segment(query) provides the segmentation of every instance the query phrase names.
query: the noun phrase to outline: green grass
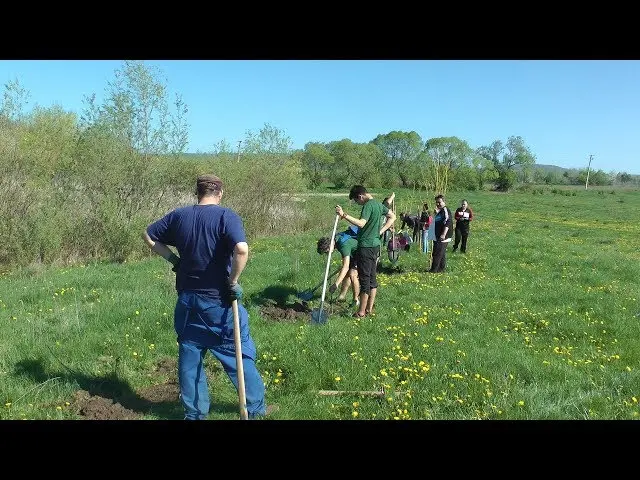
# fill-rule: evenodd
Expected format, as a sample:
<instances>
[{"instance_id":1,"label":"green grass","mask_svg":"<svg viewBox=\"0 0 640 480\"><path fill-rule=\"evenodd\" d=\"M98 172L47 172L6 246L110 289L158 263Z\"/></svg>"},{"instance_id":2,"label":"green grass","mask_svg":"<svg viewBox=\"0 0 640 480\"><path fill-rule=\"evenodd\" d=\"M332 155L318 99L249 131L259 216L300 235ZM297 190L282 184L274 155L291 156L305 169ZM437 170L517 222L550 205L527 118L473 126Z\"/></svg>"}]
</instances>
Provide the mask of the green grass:
<instances>
[{"instance_id":1,"label":"green grass","mask_svg":"<svg viewBox=\"0 0 640 480\"><path fill-rule=\"evenodd\" d=\"M607 189L562 189L571 195L540 189L534 193L499 194L486 192L449 193L446 200L453 211L465 197L474 211L467 255L447 253L447 273L427 275L427 258L414 248L402 255L394 272L377 276L380 284L374 316L361 319L350 318L352 310L341 304L329 305L329 323L322 326L310 325L310 316L295 322L282 322L260 316L260 304L270 298L292 305L297 293L322 281L326 258L314 252L317 237L330 234L335 216L332 207L339 201L349 213L359 214L359 208L343 198L311 197L296 203L317 221L317 229L294 237L275 237L252 240L250 261L241 279L269 402L280 404L275 419L631 419L640 414L640 350L637 343L640 336L640 224L635 217L640 208L640 191ZM156 257L133 264L99 264L62 268L32 268L2 274L0 284L0 419L55 419L78 418L70 406L75 391L83 389L116 399L134 398L139 390L164 381L155 367L161 359L176 359L177 351L172 316L174 302L173 275L167 263ZM237 392L208 356L212 404L211 419L237 419ZM140 408L146 419L182 418L178 400ZM318 390L375 390L385 386L386 398L318 396ZM429 201L408 190L397 190L396 209ZM340 262L335 254L332 269Z\"/></svg>"}]
</instances>

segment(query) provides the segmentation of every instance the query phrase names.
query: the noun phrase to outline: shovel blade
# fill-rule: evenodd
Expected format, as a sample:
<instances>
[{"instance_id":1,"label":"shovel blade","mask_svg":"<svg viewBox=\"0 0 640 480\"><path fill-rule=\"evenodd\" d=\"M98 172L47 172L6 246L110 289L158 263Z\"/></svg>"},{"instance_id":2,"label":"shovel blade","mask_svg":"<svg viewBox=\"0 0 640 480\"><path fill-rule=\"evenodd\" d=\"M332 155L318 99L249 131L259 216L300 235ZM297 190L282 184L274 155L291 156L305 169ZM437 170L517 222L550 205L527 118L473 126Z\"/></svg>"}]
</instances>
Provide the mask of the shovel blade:
<instances>
[{"instance_id":1,"label":"shovel blade","mask_svg":"<svg viewBox=\"0 0 640 480\"><path fill-rule=\"evenodd\" d=\"M311 317L312 323L317 324L326 324L328 320L328 313L326 310L317 308L319 309L313 309L311 313Z\"/></svg>"},{"instance_id":2,"label":"shovel blade","mask_svg":"<svg viewBox=\"0 0 640 480\"><path fill-rule=\"evenodd\" d=\"M312 291L307 291L309 290L302 292L297 295L299 299L303 300L304 301L309 301L313 298L314 294L314 292Z\"/></svg>"}]
</instances>

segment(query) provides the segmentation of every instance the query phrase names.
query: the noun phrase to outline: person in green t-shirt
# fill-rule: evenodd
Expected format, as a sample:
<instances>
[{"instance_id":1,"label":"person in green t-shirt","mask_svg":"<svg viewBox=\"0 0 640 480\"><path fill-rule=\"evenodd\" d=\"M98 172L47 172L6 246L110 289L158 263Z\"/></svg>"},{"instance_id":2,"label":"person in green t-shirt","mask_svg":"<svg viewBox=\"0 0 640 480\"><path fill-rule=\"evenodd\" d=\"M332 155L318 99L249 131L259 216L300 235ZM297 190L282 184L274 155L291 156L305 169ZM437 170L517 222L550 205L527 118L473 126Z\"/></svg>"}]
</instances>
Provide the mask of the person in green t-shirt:
<instances>
[{"instance_id":1,"label":"person in green t-shirt","mask_svg":"<svg viewBox=\"0 0 640 480\"><path fill-rule=\"evenodd\" d=\"M330 285L329 292L333 293L343 284L337 300L342 301L346 299L346 294L350 286L352 286L353 296L353 305L359 307L359 283L356 259L355 255L357 250L358 243L352 230L348 229L347 231L337 234L334 243L334 249L340 252L342 259L342 267L335 282ZM320 254L329 254L331 240L328 236L318 239L317 246L317 252Z\"/></svg>"},{"instance_id":2,"label":"person in green t-shirt","mask_svg":"<svg viewBox=\"0 0 640 480\"><path fill-rule=\"evenodd\" d=\"M374 199L362 185L355 185L350 189L349 198L362 206L360 218L356 218L345 213L340 205L336 205L336 213L348 222L359 227L357 238L358 244L356 255L357 268L360 285L360 307L352 316L360 318L372 313L378 286L376 279L377 262L381 244L381 237L393 224L396 218L394 212L381 202ZM386 217L386 222L382 224L382 216Z\"/></svg>"}]
</instances>

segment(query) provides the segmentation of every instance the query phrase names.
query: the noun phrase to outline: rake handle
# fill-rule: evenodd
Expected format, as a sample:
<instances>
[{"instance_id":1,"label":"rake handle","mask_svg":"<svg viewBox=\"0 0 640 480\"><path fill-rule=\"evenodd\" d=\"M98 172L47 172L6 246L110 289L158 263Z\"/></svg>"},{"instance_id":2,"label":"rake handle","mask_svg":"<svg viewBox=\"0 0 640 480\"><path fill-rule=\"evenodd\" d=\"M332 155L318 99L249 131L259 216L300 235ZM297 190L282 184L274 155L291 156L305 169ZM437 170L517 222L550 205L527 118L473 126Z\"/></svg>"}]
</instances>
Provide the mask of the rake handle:
<instances>
[{"instance_id":1,"label":"rake handle","mask_svg":"<svg viewBox=\"0 0 640 480\"><path fill-rule=\"evenodd\" d=\"M310 293L316 292L314 291L324 284L321 282L313 288L307 291ZM343 267L340 267L332 273L329 277L330 278L334 277L341 269Z\"/></svg>"},{"instance_id":2,"label":"rake handle","mask_svg":"<svg viewBox=\"0 0 640 480\"><path fill-rule=\"evenodd\" d=\"M384 391L346 391L324 390L318 391L318 395L325 396L349 395L358 395L369 396L384 397Z\"/></svg>"},{"instance_id":3,"label":"rake handle","mask_svg":"<svg viewBox=\"0 0 640 480\"><path fill-rule=\"evenodd\" d=\"M246 394L242 356L240 327L238 303L237 299L232 301L232 305L234 328L234 338L236 358L237 376L240 411L241 420L248 420L248 414L246 406Z\"/></svg>"},{"instance_id":4,"label":"rake handle","mask_svg":"<svg viewBox=\"0 0 640 480\"><path fill-rule=\"evenodd\" d=\"M326 289L329 271L331 260L331 256L334 249L334 241L338 223L340 216L336 214L329 250L328 254L324 280L321 301L320 313L322 313L323 306L325 298L326 293Z\"/></svg>"}]
</instances>

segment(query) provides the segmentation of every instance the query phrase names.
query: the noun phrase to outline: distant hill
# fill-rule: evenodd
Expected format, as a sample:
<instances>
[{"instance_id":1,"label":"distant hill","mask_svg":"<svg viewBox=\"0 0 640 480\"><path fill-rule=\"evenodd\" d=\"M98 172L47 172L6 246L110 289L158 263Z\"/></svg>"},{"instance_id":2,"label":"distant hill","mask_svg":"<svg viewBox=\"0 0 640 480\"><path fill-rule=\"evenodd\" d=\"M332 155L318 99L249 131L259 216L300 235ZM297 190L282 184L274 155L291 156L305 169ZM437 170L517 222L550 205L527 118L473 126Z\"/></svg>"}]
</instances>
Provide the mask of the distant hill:
<instances>
[{"instance_id":1,"label":"distant hill","mask_svg":"<svg viewBox=\"0 0 640 480\"><path fill-rule=\"evenodd\" d=\"M546 173L547 172L562 174L566 171L570 171L568 172L574 171L579 169L561 167L554 165L538 164L534 164L534 168L541 170L542 170Z\"/></svg>"}]
</instances>

